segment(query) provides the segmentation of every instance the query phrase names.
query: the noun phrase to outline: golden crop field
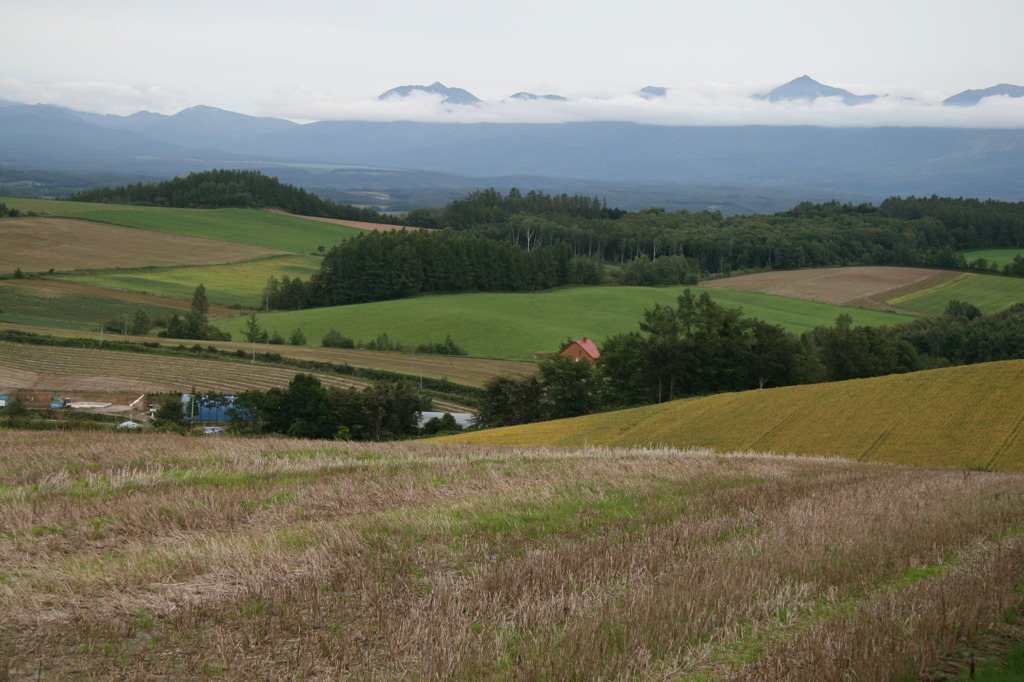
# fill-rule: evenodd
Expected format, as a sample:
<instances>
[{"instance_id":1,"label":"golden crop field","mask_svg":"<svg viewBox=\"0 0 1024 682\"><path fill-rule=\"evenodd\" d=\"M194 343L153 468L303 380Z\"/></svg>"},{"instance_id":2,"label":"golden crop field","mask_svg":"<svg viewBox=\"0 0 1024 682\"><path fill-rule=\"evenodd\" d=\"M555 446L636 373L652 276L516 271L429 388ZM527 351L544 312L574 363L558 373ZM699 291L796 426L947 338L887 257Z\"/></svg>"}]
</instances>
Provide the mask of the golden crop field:
<instances>
[{"instance_id":1,"label":"golden crop field","mask_svg":"<svg viewBox=\"0 0 1024 682\"><path fill-rule=\"evenodd\" d=\"M467 433L444 439L448 441L493 444L623 447L709 447L720 451L741 450L848 458L854 460L946 467L1024 471L1024 361L1016 360L841 382L724 394L572 419Z\"/></svg>"},{"instance_id":2,"label":"golden crop field","mask_svg":"<svg viewBox=\"0 0 1024 682\"><path fill-rule=\"evenodd\" d=\"M812 680L917 678L1024 607L1024 475L940 470L822 459L669 450L511 449L429 444L378 444L120 434L0 431L0 675L10 679L449 679Z\"/></svg>"}]
</instances>

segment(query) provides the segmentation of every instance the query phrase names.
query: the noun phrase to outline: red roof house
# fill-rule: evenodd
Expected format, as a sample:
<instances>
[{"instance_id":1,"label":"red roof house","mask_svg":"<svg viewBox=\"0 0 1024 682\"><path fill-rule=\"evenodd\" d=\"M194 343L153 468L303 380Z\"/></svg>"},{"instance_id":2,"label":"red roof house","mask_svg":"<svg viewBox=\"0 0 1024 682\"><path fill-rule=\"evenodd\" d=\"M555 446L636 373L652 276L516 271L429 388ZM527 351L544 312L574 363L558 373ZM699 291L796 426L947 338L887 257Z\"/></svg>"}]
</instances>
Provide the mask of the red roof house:
<instances>
[{"instance_id":1,"label":"red roof house","mask_svg":"<svg viewBox=\"0 0 1024 682\"><path fill-rule=\"evenodd\" d=\"M600 357L600 353L594 342L586 338L583 338L572 343L561 351L558 356L570 358L577 362L583 359L593 363Z\"/></svg>"}]
</instances>

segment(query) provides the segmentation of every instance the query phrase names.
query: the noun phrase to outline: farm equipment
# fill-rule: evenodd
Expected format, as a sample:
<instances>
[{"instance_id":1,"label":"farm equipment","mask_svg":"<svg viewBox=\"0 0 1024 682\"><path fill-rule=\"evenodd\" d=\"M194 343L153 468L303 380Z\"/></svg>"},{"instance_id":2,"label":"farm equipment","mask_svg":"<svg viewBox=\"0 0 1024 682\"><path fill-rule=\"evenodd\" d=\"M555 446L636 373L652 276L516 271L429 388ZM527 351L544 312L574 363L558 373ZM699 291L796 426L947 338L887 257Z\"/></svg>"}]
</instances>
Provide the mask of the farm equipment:
<instances>
[{"instance_id":1,"label":"farm equipment","mask_svg":"<svg viewBox=\"0 0 1024 682\"><path fill-rule=\"evenodd\" d=\"M71 398L53 397L51 398L50 409L59 409L69 407L71 403Z\"/></svg>"}]
</instances>

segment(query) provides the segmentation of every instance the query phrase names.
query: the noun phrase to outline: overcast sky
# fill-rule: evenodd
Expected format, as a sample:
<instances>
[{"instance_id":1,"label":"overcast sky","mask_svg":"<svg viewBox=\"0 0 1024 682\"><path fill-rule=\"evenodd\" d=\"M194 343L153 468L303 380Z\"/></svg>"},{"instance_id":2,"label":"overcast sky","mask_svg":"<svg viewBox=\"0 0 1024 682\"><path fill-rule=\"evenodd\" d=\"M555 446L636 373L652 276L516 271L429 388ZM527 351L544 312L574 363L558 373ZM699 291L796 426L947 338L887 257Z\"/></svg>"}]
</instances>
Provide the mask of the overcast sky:
<instances>
[{"instance_id":1,"label":"overcast sky","mask_svg":"<svg viewBox=\"0 0 1024 682\"><path fill-rule=\"evenodd\" d=\"M719 0L715 3L680 0L521 0L509 4L475 0L293 0L178 0L156 3L137 0L6 0L0 49L0 99L58 104L97 113L129 114L142 110L171 114L200 103L247 114L295 119L543 120L618 119L667 124L785 123L1002 126L1024 127L1024 99L995 98L972 110L933 106L951 94L1006 83L1024 85L1024 3L1019 0L844 0ZM847 108L833 103L770 105L749 98L806 73L820 82L859 93L915 98ZM375 96L395 86L438 82L466 89L489 103L482 107L447 111L433 100L379 103ZM573 98L571 105L500 103L519 90ZM672 88L666 101L646 102L630 93L648 85Z\"/></svg>"}]
</instances>

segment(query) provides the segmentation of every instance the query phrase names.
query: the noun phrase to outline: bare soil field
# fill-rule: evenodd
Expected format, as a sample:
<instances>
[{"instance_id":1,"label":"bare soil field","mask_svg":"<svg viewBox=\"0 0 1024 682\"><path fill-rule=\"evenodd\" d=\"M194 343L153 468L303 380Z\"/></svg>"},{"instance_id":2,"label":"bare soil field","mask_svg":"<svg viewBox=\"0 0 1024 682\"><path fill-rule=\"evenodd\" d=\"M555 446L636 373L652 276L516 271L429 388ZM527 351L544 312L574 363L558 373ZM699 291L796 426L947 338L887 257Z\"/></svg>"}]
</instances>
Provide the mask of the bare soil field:
<instances>
[{"instance_id":1,"label":"bare soil field","mask_svg":"<svg viewBox=\"0 0 1024 682\"><path fill-rule=\"evenodd\" d=\"M959 277L963 273L918 268L879 266L865 266L758 273L701 282L701 286L742 291L751 291L820 302L912 314L918 314L890 306L887 301L900 296L934 287Z\"/></svg>"},{"instance_id":2,"label":"bare soil field","mask_svg":"<svg viewBox=\"0 0 1024 682\"><path fill-rule=\"evenodd\" d=\"M437 379L448 379L453 382L470 386L481 387L490 379L496 376L526 377L536 373L539 369L536 363L511 360L501 360L454 356L416 354L347 349L337 349L312 346L264 345L257 348L258 352L276 352L285 357L349 365L355 367L388 371L406 375ZM215 347L222 350L251 352L252 344L245 342L203 341L202 345ZM194 343L175 339L158 339L153 337L117 336L118 339L140 342L157 342L170 347ZM53 334L55 330L39 327L0 323L0 328L12 329L41 334ZM60 336L97 339L97 333L61 329ZM237 316L237 311L217 308L223 312ZM188 303L181 302L182 307L188 308ZM215 313L216 306L211 306L211 313Z\"/></svg>"},{"instance_id":3,"label":"bare soil field","mask_svg":"<svg viewBox=\"0 0 1024 682\"><path fill-rule=\"evenodd\" d=\"M114 351L40 346L0 342L0 394L18 389L47 392L78 398L86 398L97 393L129 392L133 393L189 392L193 389L200 392L212 391L230 393L253 389L264 390L274 387L285 387L299 370L221 361L171 357ZM368 383L331 375L311 373L318 377L325 386L366 388Z\"/></svg>"},{"instance_id":4,"label":"bare soil field","mask_svg":"<svg viewBox=\"0 0 1024 682\"><path fill-rule=\"evenodd\" d=\"M283 214L305 219L332 224L341 225L361 229L375 231L414 230L426 229L423 228L389 224L365 222L321 217L306 216L290 213L277 209L267 209L271 212Z\"/></svg>"},{"instance_id":5,"label":"bare soil field","mask_svg":"<svg viewBox=\"0 0 1024 682\"><path fill-rule=\"evenodd\" d=\"M195 237L182 236L63 218L33 217L0 221L0 273L9 273L19 268L27 272L97 268L191 265L233 262L276 255L282 252L264 248Z\"/></svg>"},{"instance_id":6,"label":"bare soil field","mask_svg":"<svg viewBox=\"0 0 1024 682\"><path fill-rule=\"evenodd\" d=\"M198 391L213 391L227 393L285 387L300 370L237 362L171 357L117 351L39 346L0 342L0 395L18 395L28 401L43 401L54 395L80 400L99 400L122 403L141 394ZM320 378L322 385L362 390L370 386L368 382L321 373L305 371ZM453 412L472 412L471 407L434 399L434 409ZM233 344L247 349L248 344Z\"/></svg>"}]
</instances>

